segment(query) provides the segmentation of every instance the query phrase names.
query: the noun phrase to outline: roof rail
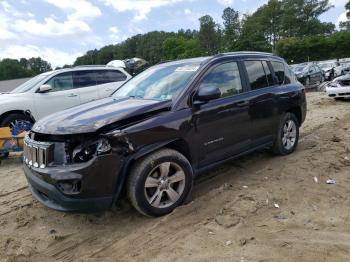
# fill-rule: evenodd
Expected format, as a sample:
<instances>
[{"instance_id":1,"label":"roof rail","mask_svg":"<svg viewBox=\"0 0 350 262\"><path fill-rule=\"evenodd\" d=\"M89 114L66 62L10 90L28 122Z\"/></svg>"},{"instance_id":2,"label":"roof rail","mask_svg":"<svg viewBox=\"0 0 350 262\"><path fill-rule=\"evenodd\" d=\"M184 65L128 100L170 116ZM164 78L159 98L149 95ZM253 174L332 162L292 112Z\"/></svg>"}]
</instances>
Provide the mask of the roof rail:
<instances>
[{"instance_id":1,"label":"roof rail","mask_svg":"<svg viewBox=\"0 0 350 262\"><path fill-rule=\"evenodd\" d=\"M84 68L97 67L101 67L106 68L107 67L111 67L113 66L101 65L79 65L74 67L75 68Z\"/></svg>"},{"instance_id":2,"label":"roof rail","mask_svg":"<svg viewBox=\"0 0 350 262\"><path fill-rule=\"evenodd\" d=\"M249 54L258 54L262 55L275 56L275 54L266 52L252 51L239 51L235 52L229 52L221 54L222 55L234 55Z\"/></svg>"}]
</instances>

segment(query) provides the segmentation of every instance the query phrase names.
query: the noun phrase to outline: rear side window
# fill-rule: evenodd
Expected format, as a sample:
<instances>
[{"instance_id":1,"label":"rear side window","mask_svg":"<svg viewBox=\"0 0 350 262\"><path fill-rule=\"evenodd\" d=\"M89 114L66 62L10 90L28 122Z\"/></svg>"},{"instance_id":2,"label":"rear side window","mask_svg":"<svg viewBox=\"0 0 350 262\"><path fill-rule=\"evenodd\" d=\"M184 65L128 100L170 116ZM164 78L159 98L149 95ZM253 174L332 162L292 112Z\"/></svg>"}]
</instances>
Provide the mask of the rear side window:
<instances>
[{"instance_id":1,"label":"rear side window","mask_svg":"<svg viewBox=\"0 0 350 262\"><path fill-rule=\"evenodd\" d=\"M231 96L242 93L243 90L239 71L238 66L236 62L231 62L219 65L216 67L209 73L205 76L200 86L200 88L207 86L211 86L216 87L220 89L222 98Z\"/></svg>"},{"instance_id":2,"label":"rear side window","mask_svg":"<svg viewBox=\"0 0 350 262\"><path fill-rule=\"evenodd\" d=\"M96 85L96 77L94 71L93 71L87 70L89 71L79 71L73 72L74 87L77 88L82 88Z\"/></svg>"},{"instance_id":3,"label":"rear side window","mask_svg":"<svg viewBox=\"0 0 350 262\"><path fill-rule=\"evenodd\" d=\"M274 61L271 61L271 64L272 66L278 81L279 86L280 85L284 84L285 80L285 68L283 63Z\"/></svg>"},{"instance_id":4,"label":"rear side window","mask_svg":"<svg viewBox=\"0 0 350 262\"><path fill-rule=\"evenodd\" d=\"M96 72L96 76L97 84L103 84L115 82L125 81L127 78L127 76L123 73L118 70L99 70L97 71Z\"/></svg>"},{"instance_id":5,"label":"rear side window","mask_svg":"<svg viewBox=\"0 0 350 262\"><path fill-rule=\"evenodd\" d=\"M269 86L268 80L263 67L262 61L245 61L245 66L247 71L250 84L252 90L255 90L267 87Z\"/></svg>"}]
</instances>

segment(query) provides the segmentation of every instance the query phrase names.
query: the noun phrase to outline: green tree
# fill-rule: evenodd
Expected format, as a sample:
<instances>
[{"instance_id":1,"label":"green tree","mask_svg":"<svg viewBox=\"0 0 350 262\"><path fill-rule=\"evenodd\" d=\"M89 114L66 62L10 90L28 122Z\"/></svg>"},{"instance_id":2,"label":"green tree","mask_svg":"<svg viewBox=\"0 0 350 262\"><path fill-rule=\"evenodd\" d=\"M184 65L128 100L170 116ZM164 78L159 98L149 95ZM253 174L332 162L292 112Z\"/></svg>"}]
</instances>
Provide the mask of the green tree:
<instances>
[{"instance_id":1,"label":"green tree","mask_svg":"<svg viewBox=\"0 0 350 262\"><path fill-rule=\"evenodd\" d=\"M200 25L200 30L198 36L200 44L206 55L213 55L218 53L220 49L220 36L221 38L220 32L221 32L219 27L215 22L211 16L207 15L204 16L200 18L199 17Z\"/></svg>"},{"instance_id":2,"label":"green tree","mask_svg":"<svg viewBox=\"0 0 350 262\"><path fill-rule=\"evenodd\" d=\"M30 58L27 62L27 69L28 69L32 70L35 74L39 74L52 70L51 65L46 61L39 57L35 58ZM20 62L20 64L22 60L21 58Z\"/></svg>"},{"instance_id":3,"label":"green tree","mask_svg":"<svg viewBox=\"0 0 350 262\"><path fill-rule=\"evenodd\" d=\"M36 74L32 71L24 68L18 60L12 59L4 59L0 61L0 80L6 80L33 76ZM23 59L22 62L24 61Z\"/></svg>"},{"instance_id":4,"label":"green tree","mask_svg":"<svg viewBox=\"0 0 350 262\"><path fill-rule=\"evenodd\" d=\"M164 58L167 60L173 60L178 59L189 58L199 56L203 53L200 47L199 41L195 39L186 39L182 36L178 36L176 37L170 37L165 40L163 44L163 49L162 47Z\"/></svg>"},{"instance_id":5,"label":"green tree","mask_svg":"<svg viewBox=\"0 0 350 262\"><path fill-rule=\"evenodd\" d=\"M350 32L350 0L346 5L345 7L347 11L347 19L348 17L347 21L340 22L339 26L341 31L346 31Z\"/></svg>"},{"instance_id":6,"label":"green tree","mask_svg":"<svg viewBox=\"0 0 350 262\"><path fill-rule=\"evenodd\" d=\"M224 34L223 39L223 47L225 51L232 51L236 50L237 46L237 42L240 36L241 32L241 23L239 17L239 12L234 10L233 8L227 7L229 8L224 9L222 17L223 21L224 28L223 31Z\"/></svg>"},{"instance_id":7,"label":"green tree","mask_svg":"<svg viewBox=\"0 0 350 262\"><path fill-rule=\"evenodd\" d=\"M284 13L282 21L285 32L285 37L300 37L314 35L323 35L332 33L335 29L335 25L331 23L327 23L319 21L319 17L333 7L333 6L329 4L329 0L282 0L282 9Z\"/></svg>"}]
</instances>

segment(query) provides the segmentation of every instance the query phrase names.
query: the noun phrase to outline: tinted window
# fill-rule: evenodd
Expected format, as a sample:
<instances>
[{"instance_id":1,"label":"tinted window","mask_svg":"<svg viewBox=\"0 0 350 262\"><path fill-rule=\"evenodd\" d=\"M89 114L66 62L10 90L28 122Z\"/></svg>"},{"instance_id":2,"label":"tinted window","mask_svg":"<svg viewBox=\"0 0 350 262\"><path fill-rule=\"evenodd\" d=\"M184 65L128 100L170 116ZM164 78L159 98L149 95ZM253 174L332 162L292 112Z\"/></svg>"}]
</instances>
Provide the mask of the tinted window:
<instances>
[{"instance_id":1,"label":"tinted window","mask_svg":"<svg viewBox=\"0 0 350 262\"><path fill-rule=\"evenodd\" d=\"M63 91L73 89L73 84L72 73L70 72L66 72L68 73L63 73L56 76L55 76L45 83L52 87L52 90L49 91L52 92Z\"/></svg>"},{"instance_id":2,"label":"tinted window","mask_svg":"<svg viewBox=\"0 0 350 262\"><path fill-rule=\"evenodd\" d=\"M81 88L85 87L94 86L96 85L96 80L94 71L76 71L78 72L73 72L74 86L76 88Z\"/></svg>"},{"instance_id":3,"label":"tinted window","mask_svg":"<svg viewBox=\"0 0 350 262\"><path fill-rule=\"evenodd\" d=\"M268 66L267 62L265 61L261 62L263 63L264 70L268 80L268 82L270 86L274 85L273 77L269 67Z\"/></svg>"},{"instance_id":4,"label":"tinted window","mask_svg":"<svg viewBox=\"0 0 350 262\"><path fill-rule=\"evenodd\" d=\"M227 63L220 65L213 69L210 73L206 75L201 84L200 88L207 86L213 86L219 88L221 92L221 97L226 97L241 93L243 89L242 88L241 80L239 71L238 66L236 62Z\"/></svg>"},{"instance_id":5,"label":"tinted window","mask_svg":"<svg viewBox=\"0 0 350 262\"><path fill-rule=\"evenodd\" d=\"M127 78L127 76L121 72L117 70L99 70L97 71L96 72L97 77L96 75L97 84L102 84L114 82L125 81Z\"/></svg>"},{"instance_id":6,"label":"tinted window","mask_svg":"<svg viewBox=\"0 0 350 262\"><path fill-rule=\"evenodd\" d=\"M248 75L250 84L252 90L254 90L262 88L269 86L269 84L261 61L244 61L247 71Z\"/></svg>"},{"instance_id":7,"label":"tinted window","mask_svg":"<svg viewBox=\"0 0 350 262\"><path fill-rule=\"evenodd\" d=\"M275 73L276 76L278 80L278 82L281 86L284 83L285 79L285 71L284 64L280 62L272 61L271 64Z\"/></svg>"},{"instance_id":8,"label":"tinted window","mask_svg":"<svg viewBox=\"0 0 350 262\"><path fill-rule=\"evenodd\" d=\"M290 66L286 65L285 66L285 70L286 68L285 73L286 73L285 78L285 84L288 84L296 82L296 80L295 82L296 78L295 75Z\"/></svg>"}]
</instances>

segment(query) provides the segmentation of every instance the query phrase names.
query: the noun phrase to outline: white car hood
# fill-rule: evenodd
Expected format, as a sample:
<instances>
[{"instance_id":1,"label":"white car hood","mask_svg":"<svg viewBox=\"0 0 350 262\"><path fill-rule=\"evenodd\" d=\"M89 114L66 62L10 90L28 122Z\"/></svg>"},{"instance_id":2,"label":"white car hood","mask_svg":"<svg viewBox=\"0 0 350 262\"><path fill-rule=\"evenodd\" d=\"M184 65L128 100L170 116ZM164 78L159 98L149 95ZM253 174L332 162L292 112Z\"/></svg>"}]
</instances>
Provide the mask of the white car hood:
<instances>
[{"instance_id":1,"label":"white car hood","mask_svg":"<svg viewBox=\"0 0 350 262\"><path fill-rule=\"evenodd\" d=\"M14 102L19 100L30 96L30 98L32 94L30 93L0 93L0 105L5 102Z\"/></svg>"}]
</instances>

